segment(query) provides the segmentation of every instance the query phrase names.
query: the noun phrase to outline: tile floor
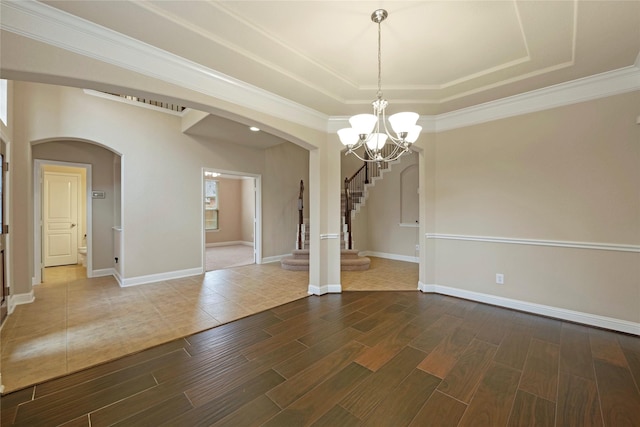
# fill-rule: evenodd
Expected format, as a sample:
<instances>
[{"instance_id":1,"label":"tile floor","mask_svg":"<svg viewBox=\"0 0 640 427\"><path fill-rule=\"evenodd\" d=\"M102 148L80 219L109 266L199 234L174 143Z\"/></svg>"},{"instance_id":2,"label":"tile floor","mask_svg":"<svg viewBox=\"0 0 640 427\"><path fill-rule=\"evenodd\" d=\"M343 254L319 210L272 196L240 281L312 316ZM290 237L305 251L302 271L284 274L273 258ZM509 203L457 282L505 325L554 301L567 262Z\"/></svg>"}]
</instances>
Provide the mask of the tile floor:
<instances>
[{"instance_id":1,"label":"tile floor","mask_svg":"<svg viewBox=\"0 0 640 427\"><path fill-rule=\"evenodd\" d=\"M212 327L307 296L308 272L287 271L280 268L279 263L246 266L208 272L203 275L125 288L120 288L113 277L86 279L84 268L77 266L46 268L44 283L34 287L35 303L18 306L2 327L1 336L1 357L2 378L5 393L72 372ZM372 258L371 269L365 272L343 272L341 276L344 290L416 290L418 278L418 264Z\"/></svg>"}]
</instances>

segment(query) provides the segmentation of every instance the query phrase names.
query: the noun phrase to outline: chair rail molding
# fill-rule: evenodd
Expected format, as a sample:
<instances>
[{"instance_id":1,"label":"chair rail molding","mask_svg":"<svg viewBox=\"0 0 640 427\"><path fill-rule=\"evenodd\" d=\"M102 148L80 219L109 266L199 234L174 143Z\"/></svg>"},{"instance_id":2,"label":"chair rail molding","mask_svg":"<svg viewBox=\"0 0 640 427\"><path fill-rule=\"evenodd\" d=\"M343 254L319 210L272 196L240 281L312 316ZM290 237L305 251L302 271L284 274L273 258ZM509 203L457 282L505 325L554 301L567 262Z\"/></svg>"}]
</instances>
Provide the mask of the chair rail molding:
<instances>
[{"instance_id":1,"label":"chair rail molding","mask_svg":"<svg viewBox=\"0 0 640 427\"><path fill-rule=\"evenodd\" d=\"M585 242L573 241L544 240L532 239L484 236L462 235L448 234L426 233L425 235L426 239L468 241L497 243L525 245L559 247L585 249L614 251L629 252L633 252L640 253L640 245L635 245L608 243Z\"/></svg>"}]
</instances>

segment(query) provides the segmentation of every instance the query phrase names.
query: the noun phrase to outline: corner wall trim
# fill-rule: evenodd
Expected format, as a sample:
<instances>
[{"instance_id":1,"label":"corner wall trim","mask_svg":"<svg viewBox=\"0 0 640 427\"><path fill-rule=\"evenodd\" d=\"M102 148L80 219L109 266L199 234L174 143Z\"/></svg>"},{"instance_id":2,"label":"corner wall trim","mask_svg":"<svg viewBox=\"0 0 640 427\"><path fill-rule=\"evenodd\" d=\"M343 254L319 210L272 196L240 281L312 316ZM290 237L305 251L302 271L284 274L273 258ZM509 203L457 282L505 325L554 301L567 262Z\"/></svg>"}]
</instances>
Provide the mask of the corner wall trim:
<instances>
[{"instance_id":1,"label":"corner wall trim","mask_svg":"<svg viewBox=\"0 0 640 427\"><path fill-rule=\"evenodd\" d=\"M30 292L21 294L10 295L8 301L8 314L12 314L16 306L31 303L35 301L34 291L32 289Z\"/></svg>"},{"instance_id":2,"label":"corner wall trim","mask_svg":"<svg viewBox=\"0 0 640 427\"><path fill-rule=\"evenodd\" d=\"M430 239L452 240L471 241L514 244L541 246L559 247L585 249L604 250L610 251L633 252L640 253L640 245L632 245L605 243L566 241L544 240L516 238L462 235L447 234L427 233L425 238Z\"/></svg>"},{"instance_id":3,"label":"corner wall trim","mask_svg":"<svg viewBox=\"0 0 640 427\"><path fill-rule=\"evenodd\" d=\"M418 286L419 290L426 293L434 293L456 297L516 310L550 317L583 324L617 331L631 334L640 335L640 323L633 322L589 313L580 312L572 310L512 299L450 287L433 284L425 284L419 281Z\"/></svg>"},{"instance_id":4,"label":"corner wall trim","mask_svg":"<svg viewBox=\"0 0 640 427\"><path fill-rule=\"evenodd\" d=\"M129 278L124 278L119 281L121 287L126 287L162 281L203 274L203 268L201 267L194 268L163 273L154 274Z\"/></svg>"},{"instance_id":5,"label":"corner wall trim","mask_svg":"<svg viewBox=\"0 0 640 427\"><path fill-rule=\"evenodd\" d=\"M313 295L323 295L329 293L341 293L342 291L341 284L330 284L322 286L318 286L309 284L308 290L308 294Z\"/></svg>"},{"instance_id":6,"label":"corner wall trim","mask_svg":"<svg viewBox=\"0 0 640 427\"><path fill-rule=\"evenodd\" d=\"M374 251L364 251L359 255L364 256L370 256L388 259L415 263L419 263L419 257L408 256L404 255L386 253Z\"/></svg>"},{"instance_id":7,"label":"corner wall trim","mask_svg":"<svg viewBox=\"0 0 640 427\"><path fill-rule=\"evenodd\" d=\"M115 269L113 268L107 268L103 269L93 270L92 273L91 277L98 277L115 276Z\"/></svg>"},{"instance_id":8,"label":"corner wall trim","mask_svg":"<svg viewBox=\"0 0 640 427\"><path fill-rule=\"evenodd\" d=\"M262 258L261 263L262 264L277 262L279 262L284 258L290 256L292 256L292 254L282 254L284 255L280 255Z\"/></svg>"}]
</instances>

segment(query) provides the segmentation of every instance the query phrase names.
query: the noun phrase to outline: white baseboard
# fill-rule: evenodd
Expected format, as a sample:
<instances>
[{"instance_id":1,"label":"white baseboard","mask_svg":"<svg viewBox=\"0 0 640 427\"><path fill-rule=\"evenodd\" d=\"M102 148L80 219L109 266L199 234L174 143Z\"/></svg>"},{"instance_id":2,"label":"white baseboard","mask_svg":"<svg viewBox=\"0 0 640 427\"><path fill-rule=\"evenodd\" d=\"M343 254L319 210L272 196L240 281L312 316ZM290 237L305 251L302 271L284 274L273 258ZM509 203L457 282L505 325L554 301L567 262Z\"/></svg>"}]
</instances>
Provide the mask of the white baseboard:
<instances>
[{"instance_id":1,"label":"white baseboard","mask_svg":"<svg viewBox=\"0 0 640 427\"><path fill-rule=\"evenodd\" d=\"M14 310L17 305L29 304L35 301L34 291L32 289L30 292L22 294L9 295L8 302L8 313L11 314Z\"/></svg>"},{"instance_id":2,"label":"white baseboard","mask_svg":"<svg viewBox=\"0 0 640 427\"><path fill-rule=\"evenodd\" d=\"M115 269L113 268L108 268L104 269L92 270L92 275L90 276L94 278L97 277L115 276Z\"/></svg>"},{"instance_id":3,"label":"white baseboard","mask_svg":"<svg viewBox=\"0 0 640 427\"><path fill-rule=\"evenodd\" d=\"M228 242L207 243L204 245L207 247L213 247L232 246L241 245L253 247L254 243L253 242L241 241L230 241Z\"/></svg>"},{"instance_id":4,"label":"white baseboard","mask_svg":"<svg viewBox=\"0 0 640 427\"><path fill-rule=\"evenodd\" d=\"M402 255L386 253L373 251L363 251L360 256L370 256L388 259L402 261L415 263L419 263L419 257L417 257Z\"/></svg>"},{"instance_id":5,"label":"white baseboard","mask_svg":"<svg viewBox=\"0 0 640 427\"><path fill-rule=\"evenodd\" d=\"M32 286L38 285L42 282L38 281L37 280L35 277L32 277Z\"/></svg>"},{"instance_id":6,"label":"white baseboard","mask_svg":"<svg viewBox=\"0 0 640 427\"><path fill-rule=\"evenodd\" d=\"M332 284L321 286L312 285L310 284L308 288L308 294L313 295L323 295L329 293L342 293L341 284Z\"/></svg>"},{"instance_id":7,"label":"white baseboard","mask_svg":"<svg viewBox=\"0 0 640 427\"><path fill-rule=\"evenodd\" d=\"M120 273L117 269L114 269L113 274L114 278L117 280L120 287L123 287L123 279Z\"/></svg>"},{"instance_id":8,"label":"white baseboard","mask_svg":"<svg viewBox=\"0 0 640 427\"><path fill-rule=\"evenodd\" d=\"M121 287L126 287L168 280L175 279L203 274L203 267L198 267L196 268L188 269L170 272L127 278L121 278L119 281Z\"/></svg>"},{"instance_id":9,"label":"white baseboard","mask_svg":"<svg viewBox=\"0 0 640 427\"><path fill-rule=\"evenodd\" d=\"M569 321L631 334L640 335L640 323L637 323L619 319L587 313L534 303L506 298L493 295L475 292L433 284L425 284L419 281L418 288L421 292L435 293L457 297L502 307Z\"/></svg>"},{"instance_id":10,"label":"white baseboard","mask_svg":"<svg viewBox=\"0 0 640 427\"><path fill-rule=\"evenodd\" d=\"M280 262L283 258L288 257L293 255L291 254L282 254L284 255L279 255L275 256L267 257L262 258L260 264L264 264L276 262Z\"/></svg>"}]
</instances>

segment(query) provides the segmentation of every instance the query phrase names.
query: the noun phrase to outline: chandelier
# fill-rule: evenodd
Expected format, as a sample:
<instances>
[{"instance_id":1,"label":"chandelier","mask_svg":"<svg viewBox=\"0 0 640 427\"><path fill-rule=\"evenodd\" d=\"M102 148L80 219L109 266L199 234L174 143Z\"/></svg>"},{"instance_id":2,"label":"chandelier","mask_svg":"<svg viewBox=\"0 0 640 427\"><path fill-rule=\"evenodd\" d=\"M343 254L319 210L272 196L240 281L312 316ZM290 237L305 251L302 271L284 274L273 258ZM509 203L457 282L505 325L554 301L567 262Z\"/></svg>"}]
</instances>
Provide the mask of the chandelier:
<instances>
[{"instance_id":1,"label":"chandelier","mask_svg":"<svg viewBox=\"0 0 640 427\"><path fill-rule=\"evenodd\" d=\"M350 117L349 122L351 127L338 130L338 135L342 144L348 148L347 155L352 154L366 162L384 162L396 160L405 153L410 152L410 147L417 139L423 127L415 125L420 115L414 112L402 112L391 115L388 119L395 136L387 129L387 120L385 112L388 103L383 97L381 86L381 22L387 18L388 14L385 9L378 9L372 13L371 20L378 25L378 88L376 100L372 102L373 114L360 114ZM355 151L364 146L364 158Z\"/></svg>"}]
</instances>

